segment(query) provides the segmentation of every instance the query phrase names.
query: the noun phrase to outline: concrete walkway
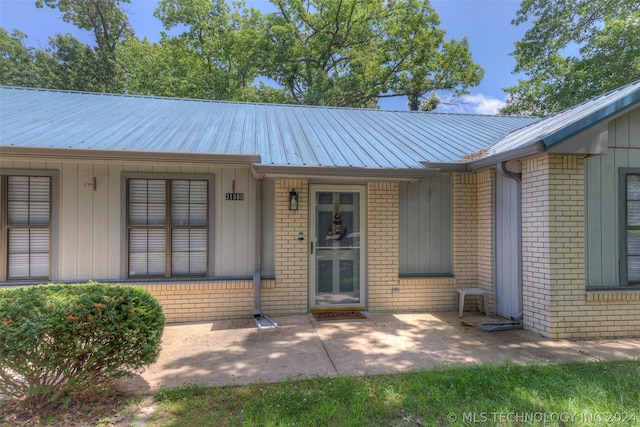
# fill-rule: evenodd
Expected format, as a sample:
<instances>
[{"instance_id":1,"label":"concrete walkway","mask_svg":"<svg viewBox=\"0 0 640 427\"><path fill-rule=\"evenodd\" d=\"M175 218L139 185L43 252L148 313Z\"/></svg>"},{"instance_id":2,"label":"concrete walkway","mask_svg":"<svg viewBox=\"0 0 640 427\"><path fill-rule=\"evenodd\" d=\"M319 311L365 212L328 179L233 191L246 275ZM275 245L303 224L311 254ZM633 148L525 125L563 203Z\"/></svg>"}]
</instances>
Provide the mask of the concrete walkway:
<instances>
[{"instance_id":1,"label":"concrete walkway","mask_svg":"<svg viewBox=\"0 0 640 427\"><path fill-rule=\"evenodd\" d=\"M560 363L609 359L627 360L640 358L640 338L630 339L574 341L548 339L522 330L484 332L467 324L488 321L481 313L468 313L461 319L454 313L391 314L387 313L366 313L367 320L317 321L310 315L274 317L280 328L258 331L251 319L216 321L207 323L171 325L166 326L159 360L140 375L123 382L123 390L143 392L155 390L162 386L173 387L191 383L213 386L282 381L289 378L305 378L319 376L386 374L444 365L512 362L517 363Z\"/></svg>"}]
</instances>

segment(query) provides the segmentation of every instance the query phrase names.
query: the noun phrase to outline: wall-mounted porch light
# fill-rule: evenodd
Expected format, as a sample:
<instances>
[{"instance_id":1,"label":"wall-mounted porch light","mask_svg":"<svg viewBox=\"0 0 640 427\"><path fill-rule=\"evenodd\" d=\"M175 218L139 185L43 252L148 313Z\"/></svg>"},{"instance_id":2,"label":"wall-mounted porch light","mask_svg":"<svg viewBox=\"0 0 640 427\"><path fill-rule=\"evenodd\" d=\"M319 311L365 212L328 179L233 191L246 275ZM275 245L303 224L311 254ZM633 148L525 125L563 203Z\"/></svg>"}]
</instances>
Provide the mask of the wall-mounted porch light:
<instances>
[{"instance_id":1,"label":"wall-mounted porch light","mask_svg":"<svg viewBox=\"0 0 640 427\"><path fill-rule=\"evenodd\" d=\"M292 189L290 193L289 203L289 209L292 210L298 210L299 200L297 192L295 192L295 189Z\"/></svg>"}]
</instances>

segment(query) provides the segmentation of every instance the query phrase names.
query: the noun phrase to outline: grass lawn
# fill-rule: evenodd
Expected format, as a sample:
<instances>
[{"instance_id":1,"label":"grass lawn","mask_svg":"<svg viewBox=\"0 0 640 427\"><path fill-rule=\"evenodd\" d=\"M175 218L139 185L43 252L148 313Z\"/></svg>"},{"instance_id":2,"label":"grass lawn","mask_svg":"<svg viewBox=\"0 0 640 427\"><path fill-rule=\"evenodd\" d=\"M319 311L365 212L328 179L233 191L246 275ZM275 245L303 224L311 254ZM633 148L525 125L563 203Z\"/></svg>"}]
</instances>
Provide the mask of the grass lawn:
<instances>
[{"instance_id":1,"label":"grass lawn","mask_svg":"<svg viewBox=\"0 0 640 427\"><path fill-rule=\"evenodd\" d=\"M172 389L163 389L156 393L157 409L149 425L176 426L428 426L524 425L573 426L640 426L640 360L632 361L581 363L562 365L484 365L472 367L449 367L395 375L356 377L328 377L305 380L290 380L283 383L211 388L195 385Z\"/></svg>"}]
</instances>

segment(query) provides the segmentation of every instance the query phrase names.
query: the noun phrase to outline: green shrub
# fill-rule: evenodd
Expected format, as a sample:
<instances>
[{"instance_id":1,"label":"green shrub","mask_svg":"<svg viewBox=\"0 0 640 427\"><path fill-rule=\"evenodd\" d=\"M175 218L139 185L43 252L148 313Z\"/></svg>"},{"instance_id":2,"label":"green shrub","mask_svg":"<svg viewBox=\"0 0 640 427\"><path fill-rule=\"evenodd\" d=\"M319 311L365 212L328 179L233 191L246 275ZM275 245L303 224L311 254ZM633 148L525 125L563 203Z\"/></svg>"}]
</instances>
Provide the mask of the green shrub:
<instances>
[{"instance_id":1,"label":"green shrub","mask_svg":"<svg viewBox=\"0 0 640 427\"><path fill-rule=\"evenodd\" d=\"M165 320L160 303L143 288L89 282L85 284L56 284L20 287L0 290L0 394L37 408L83 392L101 390L117 378L136 372L141 372L145 366L157 360Z\"/></svg>"}]
</instances>

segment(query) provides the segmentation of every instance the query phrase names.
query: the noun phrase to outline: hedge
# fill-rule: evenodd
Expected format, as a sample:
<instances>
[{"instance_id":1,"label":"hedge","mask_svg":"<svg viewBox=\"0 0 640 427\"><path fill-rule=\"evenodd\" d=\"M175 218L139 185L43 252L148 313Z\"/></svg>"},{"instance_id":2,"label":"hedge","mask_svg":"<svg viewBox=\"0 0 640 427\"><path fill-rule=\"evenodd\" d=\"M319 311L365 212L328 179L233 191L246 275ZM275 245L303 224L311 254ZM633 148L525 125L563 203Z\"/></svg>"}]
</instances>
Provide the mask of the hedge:
<instances>
[{"instance_id":1,"label":"hedge","mask_svg":"<svg viewBox=\"0 0 640 427\"><path fill-rule=\"evenodd\" d=\"M142 372L145 366L156 361L158 357L165 318L159 302L145 290L137 287L90 282L82 284L53 284L0 289L0 393L35 407L42 407L66 397L104 388L118 378L137 372Z\"/></svg>"}]
</instances>

